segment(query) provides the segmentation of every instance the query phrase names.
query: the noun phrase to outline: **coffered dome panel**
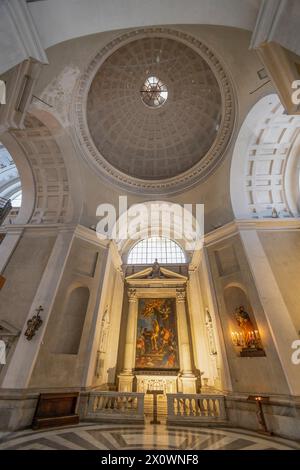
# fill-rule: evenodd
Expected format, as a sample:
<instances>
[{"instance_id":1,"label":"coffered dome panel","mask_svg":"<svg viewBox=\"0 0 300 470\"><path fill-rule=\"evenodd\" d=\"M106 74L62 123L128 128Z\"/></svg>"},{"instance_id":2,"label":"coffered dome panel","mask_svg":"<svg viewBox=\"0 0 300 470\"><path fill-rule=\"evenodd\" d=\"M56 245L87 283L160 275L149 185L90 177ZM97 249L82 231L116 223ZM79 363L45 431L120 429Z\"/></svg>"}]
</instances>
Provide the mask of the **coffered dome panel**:
<instances>
[{"instance_id":1,"label":"coffered dome panel","mask_svg":"<svg viewBox=\"0 0 300 470\"><path fill-rule=\"evenodd\" d=\"M80 131L78 135L86 156L93 159L102 173L130 189L166 193L191 185L208 174L220 160L230 138L234 120L234 111L232 87L221 63L207 46L187 34L163 28L153 28L149 30L138 30L127 33L108 44L91 63L80 84L75 108Z\"/></svg>"},{"instance_id":2,"label":"coffered dome panel","mask_svg":"<svg viewBox=\"0 0 300 470\"><path fill-rule=\"evenodd\" d=\"M218 83L212 71L205 60L191 48L173 39L151 37L134 41L122 47L108 58L97 73L92 83L88 98L87 111L88 125L95 144L101 153L114 167L132 176L143 179L162 179L178 175L189 169L207 153L215 140L221 121L222 100ZM169 95L164 103L155 105L155 95L160 93ZM163 83L167 90L160 92L155 77ZM148 106L143 97L153 98L153 106ZM143 89L145 82L153 77L147 88Z\"/></svg>"}]
</instances>

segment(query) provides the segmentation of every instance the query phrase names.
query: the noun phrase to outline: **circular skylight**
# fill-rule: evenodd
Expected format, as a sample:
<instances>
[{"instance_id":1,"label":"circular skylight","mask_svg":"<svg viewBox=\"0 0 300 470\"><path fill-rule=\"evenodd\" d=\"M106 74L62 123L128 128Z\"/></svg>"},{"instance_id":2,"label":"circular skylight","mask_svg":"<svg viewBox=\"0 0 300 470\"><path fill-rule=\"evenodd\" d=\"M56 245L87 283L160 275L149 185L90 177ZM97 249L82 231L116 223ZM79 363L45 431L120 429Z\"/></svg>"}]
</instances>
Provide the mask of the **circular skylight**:
<instances>
[{"instance_id":1,"label":"circular skylight","mask_svg":"<svg viewBox=\"0 0 300 470\"><path fill-rule=\"evenodd\" d=\"M141 90L141 98L145 105L153 108L158 107L162 105L166 102L168 95L168 91L166 86L160 79L155 76L151 76L146 79Z\"/></svg>"}]
</instances>

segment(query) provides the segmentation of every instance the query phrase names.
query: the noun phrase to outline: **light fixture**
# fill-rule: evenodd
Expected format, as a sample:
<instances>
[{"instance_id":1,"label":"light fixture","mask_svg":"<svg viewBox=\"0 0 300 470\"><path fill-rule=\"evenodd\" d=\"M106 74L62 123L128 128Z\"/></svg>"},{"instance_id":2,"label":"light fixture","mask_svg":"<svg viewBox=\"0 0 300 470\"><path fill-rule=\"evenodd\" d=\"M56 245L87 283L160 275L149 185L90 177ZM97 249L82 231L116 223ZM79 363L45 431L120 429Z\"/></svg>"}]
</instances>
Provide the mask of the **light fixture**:
<instances>
[{"instance_id":1,"label":"light fixture","mask_svg":"<svg viewBox=\"0 0 300 470\"><path fill-rule=\"evenodd\" d=\"M145 105L151 108L156 108L162 106L166 101L168 97L168 92L167 87L158 77L154 76L149 76L145 81L140 91L142 100Z\"/></svg>"},{"instance_id":2,"label":"light fixture","mask_svg":"<svg viewBox=\"0 0 300 470\"><path fill-rule=\"evenodd\" d=\"M233 344L235 348L239 348L240 356L244 357L251 356L265 356L265 353L263 349L261 340L260 335L258 330L248 331L249 332L241 331L231 331L231 339Z\"/></svg>"}]
</instances>

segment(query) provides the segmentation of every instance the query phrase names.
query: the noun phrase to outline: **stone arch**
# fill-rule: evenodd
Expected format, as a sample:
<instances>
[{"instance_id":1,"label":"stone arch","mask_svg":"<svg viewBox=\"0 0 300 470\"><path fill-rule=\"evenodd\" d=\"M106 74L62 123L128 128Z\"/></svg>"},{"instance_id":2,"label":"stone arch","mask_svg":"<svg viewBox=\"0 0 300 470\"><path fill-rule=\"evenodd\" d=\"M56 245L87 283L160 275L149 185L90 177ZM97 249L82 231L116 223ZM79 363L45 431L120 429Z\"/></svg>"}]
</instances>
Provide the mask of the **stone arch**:
<instances>
[{"instance_id":1,"label":"stone arch","mask_svg":"<svg viewBox=\"0 0 300 470\"><path fill-rule=\"evenodd\" d=\"M287 115L276 94L272 94L264 97L255 104L248 114L242 125L236 142L232 159L230 181L231 200L234 214L237 219L241 218L288 217L298 215L299 201L299 161L300 129L300 116Z\"/></svg>"},{"instance_id":2,"label":"stone arch","mask_svg":"<svg viewBox=\"0 0 300 470\"><path fill-rule=\"evenodd\" d=\"M136 204L132 206L122 214L116 222L114 230L117 235L115 241L120 255L125 263L128 254L134 245L139 241L152 235L165 237L175 241L182 249L185 252L187 261L190 262L199 252L202 247L204 231L203 206L199 204L199 210L198 217L189 211L187 207L169 202L161 201L148 201L141 204ZM170 217L170 230L166 231L165 223L167 219L162 220L162 217L156 218L151 218L151 222L147 219L144 226L139 226L134 239L126 235L122 231L126 225L126 220L135 209L138 210L139 206L142 206L144 211L148 214L152 214L152 208L159 207L165 215ZM172 217L176 208L180 208L182 217Z\"/></svg>"},{"instance_id":3,"label":"stone arch","mask_svg":"<svg viewBox=\"0 0 300 470\"><path fill-rule=\"evenodd\" d=\"M61 142L65 135L65 131L54 117L45 111L35 110L26 116L24 129L12 130L1 136L1 140L8 149L15 160L21 177L24 199L20 213L14 223L47 224L54 224L71 222L80 212L80 204L75 204L71 196L69 170L69 164L61 147Z\"/></svg>"}]
</instances>

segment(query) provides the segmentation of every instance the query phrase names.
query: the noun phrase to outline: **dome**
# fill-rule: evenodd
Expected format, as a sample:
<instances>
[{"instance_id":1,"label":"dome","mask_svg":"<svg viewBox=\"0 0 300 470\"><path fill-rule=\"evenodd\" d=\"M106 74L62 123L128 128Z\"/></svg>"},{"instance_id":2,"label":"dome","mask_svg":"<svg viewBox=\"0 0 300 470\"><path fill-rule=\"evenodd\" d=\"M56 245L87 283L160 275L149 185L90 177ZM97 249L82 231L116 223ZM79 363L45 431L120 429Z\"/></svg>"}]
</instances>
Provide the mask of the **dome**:
<instances>
[{"instance_id":1,"label":"dome","mask_svg":"<svg viewBox=\"0 0 300 470\"><path fill-rule=\"evenodd\" d=\"M122 47L110 56L103 64L93 80L88 96L87 113L88 125L95 144L105 159L119 170L134 177L144 179L162 179L178 175L191 168L206 155L215 140L221 122L222 104L220 88L212 70L204 59L196 52L186 45L172 39L151 37L134 41Z\"/></svg>"},{"instance_id":2,"label":"dome","mask_svg":"<svg viewBox=\"0 0 300 470\"><path fill-rule=\"evenodd\" d=\"M234 111L232 87L225 71L219 60L207 46L187 34L162 28L131 31L117 38L107 45L91 62L78 88L79 92L75 104L75 113L78 118L80 145L87 157L109 178L136 189L164 192L193 184L211 171L221 159L231 135L234 121Z\"/></svg>"}]
</instances>

